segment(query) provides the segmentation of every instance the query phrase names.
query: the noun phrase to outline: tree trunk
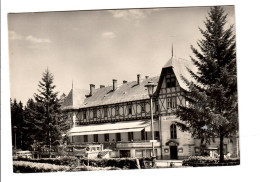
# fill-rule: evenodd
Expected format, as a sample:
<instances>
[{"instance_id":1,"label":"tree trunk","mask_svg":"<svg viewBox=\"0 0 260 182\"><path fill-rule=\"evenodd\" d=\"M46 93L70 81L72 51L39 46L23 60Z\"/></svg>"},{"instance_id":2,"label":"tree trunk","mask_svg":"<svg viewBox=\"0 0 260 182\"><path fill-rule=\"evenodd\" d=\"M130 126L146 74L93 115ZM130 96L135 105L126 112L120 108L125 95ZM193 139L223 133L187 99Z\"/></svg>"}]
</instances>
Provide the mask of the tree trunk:
<instances>
[{"instance_id":1,"label":"tree trunk","mask_svg":"<svg viewBox=\"0 0 260 182\"><path fill-rule=\"evenodd\" d=\"M224 138L223 134L220 134L220 143L219 145L220 151L219 161L220 163L224 162L224 154L223 151L224 153L223 148L224 143L223 145L224 139Z\"/></svg>"}]
</instances>

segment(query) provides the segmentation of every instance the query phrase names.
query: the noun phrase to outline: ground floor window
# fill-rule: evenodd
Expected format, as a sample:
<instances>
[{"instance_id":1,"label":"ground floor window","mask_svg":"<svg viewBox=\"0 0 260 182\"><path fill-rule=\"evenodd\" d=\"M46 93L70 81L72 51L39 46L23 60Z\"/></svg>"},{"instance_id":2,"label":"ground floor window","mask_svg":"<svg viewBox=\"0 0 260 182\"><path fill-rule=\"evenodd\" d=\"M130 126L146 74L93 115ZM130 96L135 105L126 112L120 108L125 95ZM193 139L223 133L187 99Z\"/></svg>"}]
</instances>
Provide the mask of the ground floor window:
<instances>
[{"instance_id":1,"label":"ground floor window","mask_svg":"<svg viewBox=\"0 0 260 182\"><path fill-rule=\"evenodd\" d=\"M144 128L141 132L141 140L145 140L145 131Z\"/></svg>"},{"instance_id":2,"label":"ground floor window","mask_svg":"<svg viewBox=\"0 0 260 182\"><path fill-rule=\"evenodd\" d=\"M135 157L140 158L144 157L143 156L143 151L141 150L136 150L135 153Z\"/></svg>"},{"instance_id":3,"label":"ground floor window","mask_svg":"<svg viewBox=\"0 0 260 182\"><path fill-rule=\"evenodd\" d=\"M104 137L105 137L105 141L108 142L109 140L109 134L105 134Z\"/></svg>"},{"instance_id":4,"label":"ground floor window","mask_svg":"<svg viewBox=\"0 0 260 182\"><path fill-rule=\"evenodd\" d=\"M116 133L116 141L121 141L121 134L120 133Z\"/></svg>"},{"instance_id":5,"label":"ground floor window","mask_svg":"<svg viewBox=\"0 0 260 182\"><path fill-rule=\"evenodd\" d=\"M133 141L133 132L128 132L128 139L129 141Z\"/></svg>"},{"instance_id":6,"label":"ground floor window","mask_svg":"<svg viewBox=\"0 0 260 182\"><path fill-rule=\"evenodd\" d=\"M123 157L121 158L126 157L130 157L130 150L120 150L120 157Z\"/></svg>"},{"instance_id":7,"label":"ground floor window","mask_svg":"<svg viewBox=\"0 0 260 182\"><path fill-rule=\"evenodd\" d=\"M155 131L155 140L159 140L160 138L159 131Z\"/></svg>"},{"instance_id":8,"label":"ground floor window","mask_svg":"<svg viewBox=\"0 0 260 182\"><path fill-rule=\"evenodd\" d=\"M88 142L88 135L84 135L84 142Z\"/></svg>"},{"instance_id":9,"label":"ground floor window","mask_svg":"<svg viewBox=\"0 0 260 182\"><path fill-rule=\"evenodd\" d=\"M94 134L94 142L98 142L98 134Z\"/></svg>"}]
</instances>

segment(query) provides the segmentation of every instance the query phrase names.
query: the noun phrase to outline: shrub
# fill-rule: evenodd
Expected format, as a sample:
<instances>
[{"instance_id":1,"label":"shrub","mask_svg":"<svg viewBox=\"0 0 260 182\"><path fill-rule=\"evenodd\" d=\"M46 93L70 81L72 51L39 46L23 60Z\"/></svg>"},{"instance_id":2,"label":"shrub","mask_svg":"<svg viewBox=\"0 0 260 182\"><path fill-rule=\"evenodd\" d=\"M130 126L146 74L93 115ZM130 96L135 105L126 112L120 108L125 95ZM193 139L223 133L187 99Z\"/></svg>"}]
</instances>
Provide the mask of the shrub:
<instances>
[{"instance_id":1,"label":"shrub","mask_svg":"<svg viewBox=\"0 0 260 182\"><path fill-rule=\"evenodd\" d=\"M14 161L13 164L13 169L14 173L29 173L46 172L50 172L65 171L69 171L70 169L70 167L66 166L62 166L50 164L44 163L39 163L24 161Z\"/></svg>"},{"instance_id":2,"label":"shrub","mask_svg":"<svg viewBox=\"0 0 260 182\"><path fill-rule=\"evenodd\" d=\"M108 170L121 170L121 168L111 167L100 167L86 166L82 166L74 168L70 171L93 171Z\"/></svg>"},{"instance_id":3,"label":"shrub","mask_svg":"<svg viewBox=\"0 0 260 182\"><path fill-rule=\"evenodd\" d=\"M133 169L137 169L137 165L136 160L135 158L120 158L102 159L89 159L83 158L85 159L81 159L81 162L86 165L89 163L90 166L99 167L114 167L124 169L122 168Z\"/></svg>"},{"instance_id":4,"label":"shrub","mask_svg":"<svg viewBox=\"0 0 260 182\"><path fill-rule=\"evenodd\" d=\"M219 158L208 157L200 156L191 156L187 159L183 160L183 166L214 166L232 165L239 165L240 163L240 159L236 158L237 159L226 159L223 163L219 163Z\"/></svg>"},{"instance_id":5,"label":"shrub","mask_svg":"<svg viewBox=\"0 0 260 182\"><path fill-rule=\"evenodd\" d=\"M74 157L62 157L60 158L48 158L32 159L27 159L29 158L21 159L17 159L20 161L27 161L41 163L45 163L57 165L72 166L76 164L76 159L78 158Z\"/></svg>"}]
</instances>

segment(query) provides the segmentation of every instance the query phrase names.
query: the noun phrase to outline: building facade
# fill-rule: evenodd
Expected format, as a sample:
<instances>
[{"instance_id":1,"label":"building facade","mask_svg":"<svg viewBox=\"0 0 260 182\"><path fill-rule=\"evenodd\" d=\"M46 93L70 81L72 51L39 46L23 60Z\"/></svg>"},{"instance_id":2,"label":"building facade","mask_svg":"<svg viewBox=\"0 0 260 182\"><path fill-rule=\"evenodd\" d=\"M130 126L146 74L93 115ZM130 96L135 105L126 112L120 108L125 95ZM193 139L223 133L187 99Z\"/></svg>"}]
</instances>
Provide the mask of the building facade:
<instances>
[{"instance_id":1,"label":"building facade","mask_svg":"<svg viewBox=\"0 0 260 182\"><path fill-rule=\"evenodd\" d=\"M76 89L72 88L70 92L63 102L62 109L66 112L71 123L71 128L68 133L70 144L103 144L104 149L112 149L111 157L150 157L152 153L152 142L154 146L156 159L183 159L193 155L200 155L201 150L200 139L193 138L190 133L181 131L175 123L182 122L172 113L178 106L187 104L183 96L187 88L180 76L189 77L186 68L188 62L183 59L171 57L162 69L159 76L150 78L147 76L143 79L138 74L136 81L129 82L125 81L120 85L114 78L111 86L106 87L102 85L97 89L94 84L90 84L90 91ZM238 154L238 141L237 137L224 139L224 152L230 152L235 158ZM151 120L150 99L146 86L150 82L157 84L153 97L153 111L154 141L152 141L151 129ZM219 141L215 140L206 148L211 151L218 150Z\"/></svg>"}]
</instances>

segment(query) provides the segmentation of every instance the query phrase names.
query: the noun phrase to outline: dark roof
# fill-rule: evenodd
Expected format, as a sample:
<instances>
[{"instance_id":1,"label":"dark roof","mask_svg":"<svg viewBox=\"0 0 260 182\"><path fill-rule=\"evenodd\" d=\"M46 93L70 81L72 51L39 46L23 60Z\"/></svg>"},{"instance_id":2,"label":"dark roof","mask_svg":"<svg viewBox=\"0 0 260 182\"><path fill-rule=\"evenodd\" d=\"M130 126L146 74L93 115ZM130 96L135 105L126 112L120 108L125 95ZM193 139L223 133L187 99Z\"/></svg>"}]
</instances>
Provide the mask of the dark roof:
<instances>
[{"instance_id":1,"label":"dark roof","mask_svg":"<svg viewBox=\"0 0 260 182\"><path fill-rule=\"evenodd\" d=\"M149 98L147 89L145 86L150 80L156 84L157 84L159 77L158 75L157 77L153 77L141 80L139 84L137 84L137 81L134 81L123 84L117 86L117 90L113 91L113 86L104 87L102 88L94 89L93 92L92 96L86 97L83 104L83 107L90 107L104 105L119 103L131 101L147 99Z\"/></svg>"},{"instance_id":2,"label":"dark roof","mask_svg":"<svg viewBox=\"0 0 260 182\"><path fill-rule=\"evenodd\" d=\"M144 86L150 81L158 85L159 80L159 76L149 78L140 80L140 84L137 84L137 81L134 81L122 84L117 84L117 89L113 92L113 85L105 87L93 89L91 97L89 95L89 91L81 89L72 89L69 94L66 98L63 104L63 109L77 109L81 108L99 106L133 101L147 99L149 98L147 88ZM188 89L186 85L180 76L183 76L189 80L191 77L186 68L187 67L191 68L191 62L181 58L171 57L168 61L163 68L172 68L181 87L186 90ZM156 86L155 88L154 90L156 90Z\"/></svg>"}]
</instances>

